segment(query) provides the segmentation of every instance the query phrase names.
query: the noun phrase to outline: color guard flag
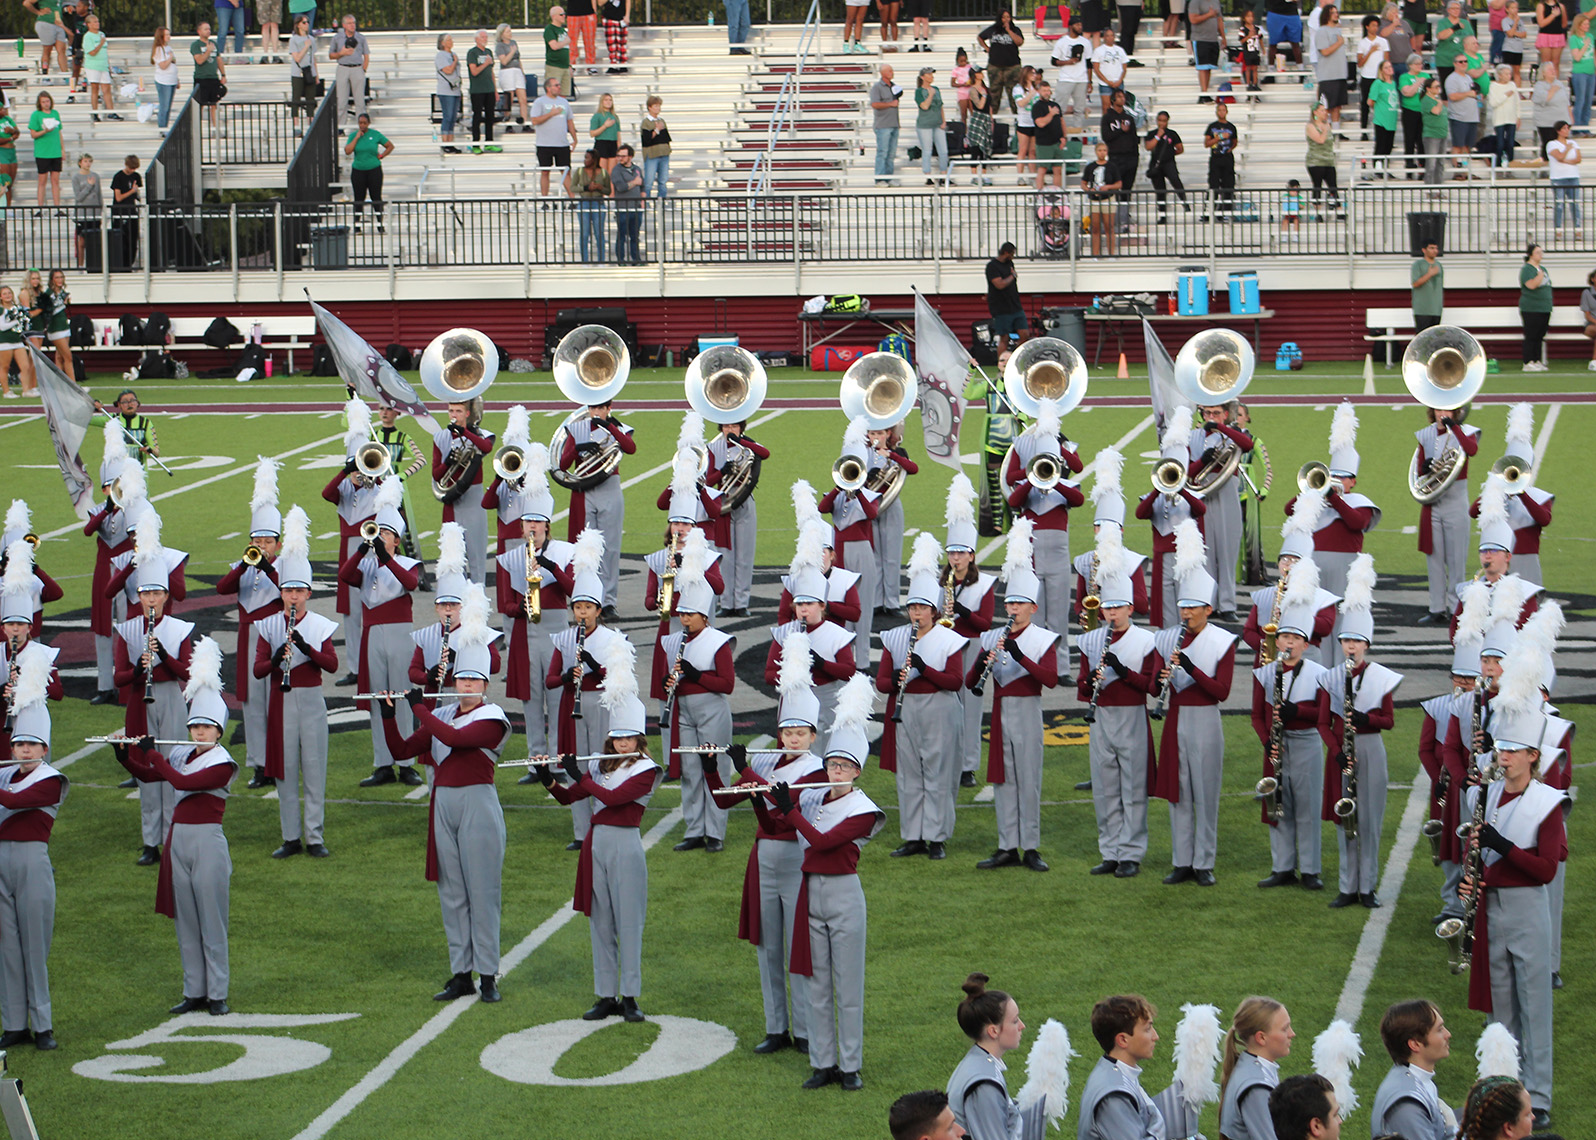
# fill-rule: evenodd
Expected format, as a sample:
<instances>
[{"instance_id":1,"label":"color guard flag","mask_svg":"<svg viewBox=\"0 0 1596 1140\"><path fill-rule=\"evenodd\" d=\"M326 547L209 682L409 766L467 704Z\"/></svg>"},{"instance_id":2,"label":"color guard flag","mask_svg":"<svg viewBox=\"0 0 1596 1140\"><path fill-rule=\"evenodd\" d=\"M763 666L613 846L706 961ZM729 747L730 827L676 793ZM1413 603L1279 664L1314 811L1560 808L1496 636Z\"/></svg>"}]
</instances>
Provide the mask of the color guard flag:
<instances>
[{"instance_id":1,"label":"color guard flag","mask_svg":"<svg viewBox=\"0 0 1596 1140\"><path fill-rule=\"evenodd\" d=\"M915 361L920 382L918 402L921 410L924 445L929 458L958 470L962 468L959 450L959 434L966 407L962 393L972 361L968 351L925 298L915 289Z\"/></svg>"},{"instance_id":2,"label":"color guard flag","mask_svg":"<svg viewBox=\"0 0 1596 1140\"><path fill-rule=\"evenodd\" d=\"M306 294L342 379L363 398L410 415L425 432L433 435L442 429L418 397L414 389L387 360L345 323L311 299L307 289Z\"/></svg>"},{"instance_id":3,"label":"color guard flag","mask_svg":"<svg viewBox=\"0 0 1596 1140\"><path fill-rule=\"evenodd\" d=\"M97 490L78 453L96 411L92 398L80 385L60 371L53 360L30 346L29 350L37 380L48 428L65 485L79 518L87 519Z\"/></svg>"}]
</instances>

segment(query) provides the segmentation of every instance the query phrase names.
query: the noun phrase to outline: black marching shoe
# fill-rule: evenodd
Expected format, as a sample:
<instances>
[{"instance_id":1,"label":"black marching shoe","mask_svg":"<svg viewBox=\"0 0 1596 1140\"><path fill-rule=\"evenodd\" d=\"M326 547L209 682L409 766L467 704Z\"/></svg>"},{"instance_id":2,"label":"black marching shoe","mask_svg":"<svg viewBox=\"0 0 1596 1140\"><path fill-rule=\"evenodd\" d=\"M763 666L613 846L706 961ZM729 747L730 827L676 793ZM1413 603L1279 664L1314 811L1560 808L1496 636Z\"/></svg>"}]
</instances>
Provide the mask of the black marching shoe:
<instances>
[{"instance_id":1,"label":"black marching shoe","mask_svg":"<svg viewBox=\"0 0 1596 1140\"><path fill-rule=\"evenodd\" d=\"M526 774L519 778L516 783L520 785L525 785L539 782L538 776L534 772L529 770Z\"/></svg>"},{"instance_id":2,"label":"black marching shoe","mask_svg":"<svg viewBox=\"0 0 1596 1140\"><path fill-rule=\"evenodd\" d=\"M265 775L264 769L254 768L251 777L246 786L251 789L267 788L276 786L276 780Z\"/></svg>"},{"instance_id":3,"label":"black marching shoe","mask_svg":"<svg viewBox=\"0 0 1596 1140\"><path fill-rule=\"evenodd\" d=\"M694 850L704 847L706 844L705 838L701 836L689 836L673 846L673 850L679 852Z\"/></svg>"},{"instance_id":4,"label":"black marching shoe","mask_svg":"<svg viewBox=\"0 0 1596 1140\"><path fill-rule=\"evenodd\" d=\"M1257 886L1261 889L1265 889L1289 885L1294 885L1298 882L1297 875L1291 871L1277 871L1271 873L1268 877L1258 882Z\"/></svg>"},{"instance_id":5,"label":"black marching shoe","mask_svg":"<svg viewBox=\"0 0 1596 1140\"><path fill-rule=\"evenodd\" d=\"M479 985L480 1001L487 1003L495 1003L501 1001L502 997L498 990L495 975L481 975Z\"/></svg>"},{"instance_id":6,"label":"black marching shoe","mask_svg":"<svg viewBox=\"0 0 1596 1140\"><path fill-rule=\"evenodd\" d=\"M621 1003L612 997L602 997L597 999L593 1005L581 1015L583 1020L590 1021L602 1020L620 1014L622 1010Z\"/></svg>"},{"instance_id":7,"label":"black marching shoe","mask_svg":"<svg viewBox=\"0 0 1596 1140\"><path fill-rule=\"evenodd\" d=\"M318 843L313 843L306 846L305 853L312 858L326 858L330 856L330 851L324 844Z\"/></svg>"},{"instance_id":8,"label":"black marching shoe","mask_svg":"<svg viewBox=\"0 0 1596 1140\"><path fill-rule=\"evenodd\" d=\"M271 857L275 859L285 859L302 853L303 847L300 840L286 840L279 848L272 852Z\"/></svg>"},{"instance_id":9,"label":"black marching shoe","mask_svg":"<svg viewBox=\"0 0 1596 1140\"><path fill-rule=\"evenodd\" d=\"M605 605L601 612L601 621L607 624L614 624L620 619L616 608L612 605Z\"/></svg>"},{"instance_id":10,"label":"black marching shoe","mask_svg":"<svg viewBox=\"0 0 1596 1140\"><path fill-rule=\"evenodd\" d=\"M1199 886L1207 887L1216 885L1217 881L1212 869L1194 869L1194 879Z\"/></svg>"},{"instance_id":11,"label":"black marching shoe","mask_svg":"<svg viewBox=\"0 0 1596 1140\"><path fill-rule=\"evenodd\" d=\"M1415 624L1420 625L1428 625L1437 624L1445 616L1434 612L1428 612L1418 619Z\"/></svg>"},{"instance_id":12,"label":"black marching shoe","mask_svg":"<svg viewBox=\"0 0 1596 1140\"><path fill-rule=\"evenodd\" d=\"M636 997L623 996L621 1003L621 1015L624 1021L631 1023L639 1023L645 1021L645 1017L638 1007Z\"/></svg>"},{"instance_id":13,"label":"black marching shoe","mask_svg":"<svg viewBox=\"0 0 1596 1140\"><path fill-rule=\"evenodd\" d=\"M145 845L142 849L141 855L136 861L137 866L148 866L158 864L161 858L161 849L155 846Z\"/></svg>"},{"instance_id":14,"label":"black marching shoe","mask_svg":"<svg viewBox=\"0 0 1596 1140\"><path fill-rule=\"evenodd\" d=\"M412 766L400 766L398 770L399 782L407 786L414 787L422 785L425 781L422 775Z\"/></svg>"},{"instance_id":15,"label":"black marching shoe","mask_svg":"<svg viewBox=\"0 0 1596 1140\"><path fill-rule=\"evenodd\" d=\"M811 1077L802 1082L801 1087L805 1089L818 1089L841 1080L841 1076L838 1070L834 1068L815 1068Z\"/></svg>"},{"instance_id":16,"label":"black marching shoe","mask_svg":"<svg viewBox=\"0 0 1596 1140\"><path fill-rule=\"evenodd\" d=\"M1551 1119L1549 1110L1543 1109L1533 1109L1532 1114L1532 1126L1536 1132L1549 1130L1551 1126ZM48 1029L40 1034L41 1038L48 1034Z\"/></svg>"},{"instance_id":17,"label":"black marching shoe","mask_svg":"<svg viewBox=\"0 0 1596 1140\"><path fill-rule=\"evenodd\" d=\"M1319 891L1325 889L1319 875L1304 873L1301 877L1300 884L1303 889L1310 891Z\"/></svg>"},{"instance_id":18,"label":"black marching shoe","mask_svg":"<svg viewBox=\"0 0 1596 1140\"><path fill-rule=\"evenodd\" d=\"M1121 861L1114 871L1114 876L1120 878L1128 878L1137 876L1140 871L1140 862L1131 860L1133 861Z\"/></svg>"},{"instance_id":19,"label":"black marching shoe","mask_svg":"<svg viewBox=\"0 0 1596 1140\"><path fill-rule=\"evenodd\" d=\"M707 853L718 853L722 852L724 848L724 844L722 840L711 837L706 837L703 846Z\"/></svg>"},{"instance_id":20,"label":"black marching shoe","mask_svg":"<svg viewBox=\"0 0 1596 1140\"><path fill-rule=\"evenodd\" d=\"M120 782L117 786L120 789L130 789L138 786L138 781L132 777Z\"/></svg>"},{"instance_id":21,"label":"black marching shoe","mask_svg":"<svg viewBox=\"0 0 1596 1140\"><path fill-rule=\"evenodd\" d=\"M792 1041L788 1033L772 1033L766 1035L762 1041L753 1047L753 1052L763 1055L775 1053L791 1047Z\"/></svg>"},{"instance_id":22,"label":"black marching shoe","mask_svg":"<svg viewBox=\"0 0 1596 1140\"><path fill-rule=\"evenodd\" d=\"M51 1051L59 1047L51 1029L47 1028L37 1032L33 1042L36 1048L41 1051Z\"/></svg>"},{"instance_id":23,"label":"black marching shoe","mask_svg":"<svg viewBox=\"0 0 1596 1140\"><path fill-rule=\"evenodd\" d=\"M1340 909L1351 906L1359 901L1359 896L1355 893L1339 892L1336 896L1328 905L1329 909Z\"/></svg>"},{"instance_id":24,"label":"black marching shoe","mask_svg":"<svg viewBox=\"0 0 1596 1140\"><path fill-rule=\"evenodd\" d=\"M211 1016L223 1016L230 1013L230 1007L225 999L212 999L207 1002L208 1011Z\"/></svg>"},{"instance_id":25,"label":"black marching shoe","mask_svg":"<svg viewBox=\"0 0 1596 1140\"><path fill-rule=\"evenodd\" d=\"M348 687L358 685L358 677L356 673L350 672L335 682L335 687Z\"/></svg>"},{"instance_id":26,"label":"black marching shoe","mask_svg":"<svg viewBox=\"0 0 1596 1140\"><path fill-rule=\"evenodd\" d=\"M1564 983L1559 971L1554 971L1552 975L1552 990L1559 990L1564 987Z\"/></svg>"},{"instance_id":27,"label":"black marching shoe","mask_svg":"<svg viewBox=\"0 0 1596 1140\"><path fill-rule=\"evenodd\" d=\"M1174 885L1194 880L1196 876L1194 871L1191 867L1177 866L1162 879L1163 885Z\"/></svg>"},{"instance_id":28,"label":"black marching shoe","mask_svg":"<svg viewBox=\"0 0 1596 1140\"><path fill-rule=\"evenodd\" d=\"M583 846L583 841L579 839L575 839L567 844L565 848L566 851L581 851Z\"/></svg>"},{"instance_id":29,"label":"black marching shoe","mask_svg":"<svg viewBox=\"0 0 1596 1140\"><path fill-rule=\"evenodd\" d=\"M1090 791L1092 788L1092 781L1090 779L1079 782L1074 785L1074 790L1079 791Z\"/></svg>"},{"instance_id":30,"label":"black marching shoe","mask_svg":"<svg viewBox=\"0 0 1596 1140\"><path fill-rule=\"evenodd\" d=\"M791 1040L794 1049L805 1054L808 1054L809 1044L807 1038L794 1036Z\"/></svg>"},{"instance_id":31,"label":"black marching shoe","mask_svg":"<svg viewBox=\"0 0 1596 1140\"><path fill-rule=\"evenodd\" d=\"M103 705L111 702L116 699L115 691L98 690L89 702L92 705Z\"/></svg>"},{"instance_id":32,"label":"black marching shoe","mask_svg":"<svg viewBox=\"0 0 1596 1140\"><path fill-rule=\"evenodd\" d=\"M434 1001L445 1002L472 995L476 993L476 988L469 973L458 973L453 975L441 990L432 996Z\"/></svg>"},{"instance_id":33,"label":"black marching shoe","mask_svg":"<svg viewBox=\"0 0 1596 1140\"><path fill-rule=\"evenodd\" d=\"M974 771L963 771L960 777L960 788L974 788L978 786Z\"/></svg>"},{"instance_id":34,"label":"black marching shoe","mask_svg":"<svg viewBox=\"0 0 1596 1140\"><path fill-rule=\"evenodd\" d=\"M890 857L906 857L922 855L928 852L927 844L921 840L909 840L889 853Z\"/></svg>"},{"instance_id":35,"label":"black marching shoe","mask_svg":"<svg viewBox=\"0 0 1596 1140\"><path fill-rule=\"evenodd\" d=\"M33 1035L31 1031L24 1029L5 1032L0 1035L0 1049L8 1049L23 1044L32 1043Z\"/></svg>"},{"instance_id":36,"label":"black marching shoe","mask_svg":"<svg viewBox=\"0 0 1596 1140\"><path fill-rule=\"evenodd\" d=\"M1443 912L1432 917L1430 921L1432 926L1437 926L1449 916L1444 912Z\"/></svg>"},{"instance_id":37,"label":"black marching shoe","mask_svg":"<svg viewBox=\"0 0 1596 1140\"><path fill-rule=\"evenodd\" d=\"M975 865L979 869L991 869L1019 865L1021 861L1017 849L998 849L988 858L980 861Z\"/></svg>"},{"instance_id":38,"label":"black marching shoe","mask_svg":"<svg viewBox=\"0 0 1596 1140\"><path fill-rule=\"evenodd\" d=\"M1359 894L1358 900L1363 907L1367 909L1376 909L1381 907L1382 903L1374 892L1370 892Z\"/></svg>"},{"instance_id":39,"label":"black marching shoe","mask_svg":"<svg viewBox=\"0 0 1596 1140\"><path fill-rule=\"evenodd\" d=\"M931 841L926 846L926 853L931 860L942 860L946 858L947 854L944 842Z\"/></svg>"},{"instance_id":40,"label":"black marching shoe","mask_svg":"<svg viewBox=\"0 0 1596 1140\"><path fill-rule=\"evenodd\" d=\"M1037 850L1031 849L1025 851L1021 861L1023 866L1030 870L1037 872L1046 872L1050 869L1048 864L1041 858Z\"/></svg>"},{"instance_id":41,"label":"black marching shoe","mask_svg":"<svg viewBox=\"0 0 1596 1140\"><path fill-rule=\"evenodd\" d=\"M394 783L397 779L391 766L375 768L371 775L359 781L359 787L375 787Z\"/></svg>"},{"instance_id":42,"label":"black marching shoe","mask_svg":"<svg viewBox=\"0 0 1596 1140\"><path fill-rule=\"evenodd\" d=\"M1097 865L1091 868L1089 873L1093 875L1111 875L1117 872L1119 865L1118 861L1105 859Z\"/></svg>"},{"instance_id":43,"label":"black marching shoe","mask_svg":"<svg viewBox=\"0 0 1596 1140\"><path fill-rule=\"evenodd\" d=\"M208 1001L204 998L190 998L185 996L181 1001L169 1009L169 1013L178 1015L208 1009ZM0 1047L6 1043L0 1038Z\"/></svg>"},{"instance_id":44,"label":"black marching shoe","mask_svg":"<svg viewBox=\"0 0 1596 1140\"><path fill-rule=\"evenodd\" d=\"M842 1072L841 1077L841 1084L843 1091L861 1091L864 1087L864 1083L858 1071Z\"/></svg>"}]
</instances>

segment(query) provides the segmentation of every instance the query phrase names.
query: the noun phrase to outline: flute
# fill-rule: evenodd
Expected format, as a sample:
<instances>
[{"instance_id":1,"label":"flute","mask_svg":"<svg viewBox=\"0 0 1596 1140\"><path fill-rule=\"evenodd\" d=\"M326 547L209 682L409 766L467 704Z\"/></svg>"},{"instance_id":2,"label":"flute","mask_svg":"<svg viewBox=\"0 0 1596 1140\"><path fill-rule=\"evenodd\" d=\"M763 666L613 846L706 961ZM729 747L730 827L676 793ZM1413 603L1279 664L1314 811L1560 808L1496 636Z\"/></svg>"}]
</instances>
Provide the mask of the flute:
<instances>
[{"instance_id":1,"label":"flute","mask_svg":"<svg viewBox=\"0 0 1596 1140\"><path fill-rule=\"evenodd\" d=\"M755 793L768 794L773 793L777 785L770 784L762 785L745 784L713 789L713 795L737 795ZM849 780L809 783L789 785L789 792L824 787L851 787L855 781ZM679 787L679 785L662 785L662 787Z\"/></svg>"},{"instance_id":2,"label":"flute","mask_svg":"<svg viewBox=\"0 0 1596 1140\"><path fill-rule=\"evenodd\" d=\"M383 699L395 699L407 697L409 691L385 691L369 693L356 693L352 699L360 700ZM424 699L457 698L463 695L457 692L423 692L419 695Z\"/></svg>"},{"instance_id":3,"label":"flute","mask_svg":"<svg viewBox=\"0 0 1596 1140\"><path fill-rule=\"evenodd\" d=\"M706 745L680 747L670 750L670 754L712 754L728 752L732 745ZM770 749L765 751L779 752L783 749Z\"/></svg>"},{"instance_id":4,"label":"flute","mask_svg":"<svg viewBox=\"0 0 1596 1140\"><path fill-rule=\"evenodd\" d=\"M502 768L544 766L557 766L563 763L561 757L557 756L540 755L512 761L501 761L495 766ZM584 762L602 760L609 756L621 754L608 753L579 755L575 757L577 762Z\"/></svg>"},{"instance_id":5,"label":"flute","mask_svg":"<svg viewBox=\"0 0 1596 1140\"><path fill-rule=\"evenodd\" d=\"M135 745L139 743L142 738L122 736L92 736L83 738L85 743L99 743ZM154 739L154 745L164 747L172 747L199 743L191 739Z\"/></svg>"}]
</instances>

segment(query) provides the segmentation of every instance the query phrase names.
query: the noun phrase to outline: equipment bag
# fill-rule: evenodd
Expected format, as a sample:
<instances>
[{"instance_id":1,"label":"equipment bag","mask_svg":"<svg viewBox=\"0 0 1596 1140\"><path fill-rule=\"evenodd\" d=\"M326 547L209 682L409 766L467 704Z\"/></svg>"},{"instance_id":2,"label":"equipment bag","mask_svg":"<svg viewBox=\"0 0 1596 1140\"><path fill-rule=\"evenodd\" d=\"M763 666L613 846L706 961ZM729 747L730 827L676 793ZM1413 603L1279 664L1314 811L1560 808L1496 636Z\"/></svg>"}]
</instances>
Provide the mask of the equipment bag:
<instances>
[{"instance_id":1,"label":"equipment bag","mask_svg":"<svg viewBox=\"0 0 1596 1140\"><path fill-rule=\"evenodd\" d=\"M227 348L243 339L242 334L228 319L219 316L212 321L202 336L202 342L211 347L221 349Z\"/></svg>"},{"instance_id":2,"label":"equipment bag","mask_svg":"<svg viewBox=\"0 0 1596 1140\"><path fill-rule=\"evenodd\" d=\"M330 346L322 342L314 347L312 359L311 375L325 377L338 375L338 370Z\"/></svg>"},{"instance_id":3,"label":"equipment bag","mask_svg":"<svg viewBox=\"0 0 1596 1140\"><path fill-rule=\"evenodd\" d=\"M176 378L175 362L171 355L163 351L153 351L144 354L138 367L138 379L144 380Z\"/></svg>"},{"instance_id":4,"label":"equipment bag","mask_svg":"<svg viewBox=\"0 0 1596 1140\"><path fill-rule=\"evenodd\" d=\"M86 314L80 313L70 315L69 324L69 344L75 348L86 348L94 345L96 336L93 319Z\"/></svg>"},{"instance_id":5,"label":"equipment bag","mask_svg":"<svg viewBox=\"0 0 1596 1140\"><path fill-rule=\"evenodd\" d=\"M412 351L403 345L396 343L390 343L385 350L384 355L388 362L396 369L400 371L407 371L414 368L414 357Z\"/></svg>"},{"instance_id":6,"label":"equipment bag","mask_svg":"<svg viewBox=\"0 0 1596 1140\"><path fill-rule=\"evenodd\" d=\"M142 343L146 345L165 345L170 337L171 323L169 317L163 311L152 311L146 319L144 326L144 335Z\"/></svg>"},{"instance_id":7,"label":"equipment bag","mask_svg":"<svg viewBox=\"0 0 1596 1140\"><path fill-rule=\"evenodd\" d=\"M885 337L879 342L878 351L895 354L907 361L912 360L909 340L904 334L894 333Z\"/></svg>"},{"instance_id":8,"label":"equipment bag","mask_svg":"<svg viewBox=\"0 0 1596 1140\"><path fill-rule=\"evenodd\" d=\"M826 344L816 346L811 350L810 367L812 371L844 371L859 358L875 350L872 346L842 346Z\"/></svg>"},{"instance_id":9,"label":"equipment bag","mask_svg":"<svg viewBox=\"0 0 1596 1140\"><path fill-rule=\"evenodd\" d=\"M1286 371L1298 369L1302 366L1303 356L1299 346L1294 342L1283 342L1277 352L1275 367L1279 371Z\"/></svg>"},{"instance_id":10,"label":"equipment bag","mask_svg":"<svg viewBox=\"0 0 1596 1140\"><path fill-rule=\"evenodd\" d=\"M834 295L827 304L824 311L830 313L839 313L862 312L868 308L868 302L863 296L855 294Z\"/></svg>"},{"instance_id":11,"label":"equipment bag","mask_svg":"<svg viewBox=\"0 0 1596 1140\"><path fill-rule=\"evenodd\" d=\"M127 313L119 317L117 343L121 345L131 345L135 346L144 344L145 326L144 321L135 314Z\"/></svg>"}]
</instances>

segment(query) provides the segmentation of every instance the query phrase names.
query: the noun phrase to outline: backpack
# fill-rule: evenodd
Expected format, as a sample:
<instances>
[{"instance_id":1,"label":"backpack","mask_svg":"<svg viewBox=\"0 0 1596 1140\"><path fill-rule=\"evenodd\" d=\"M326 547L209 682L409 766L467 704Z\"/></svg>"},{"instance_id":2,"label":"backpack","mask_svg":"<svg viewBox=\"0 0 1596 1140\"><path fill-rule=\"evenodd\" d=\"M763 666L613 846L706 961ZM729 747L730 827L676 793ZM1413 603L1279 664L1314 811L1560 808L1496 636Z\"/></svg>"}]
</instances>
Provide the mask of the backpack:
<instances>
[{"instance_id":1,"label":"backpack","mask_svg":"<svg viewBox=\"0 0 1596 1140\"><path fill-rule=\"evenodd\" d=\"M338 370L330 346L325 343L315 345L312 358L311 375L325 377L338 375Z\"/></svg>"},{"instance_id":2,"label":"backpack","mask_svg":"<svg viewBox=\"0 0 1596 1140\"><path fill-rule=\"evenodd\" d=\"M911 360L910 344L908 338L900 333L894 333L885 337L879 342L878 351L894 354L899 356L905 360Z\"/></svg>"},{"instance_id":3,"label":"backpack","mask_svg":"<svg viewBox=\"0 0 1596 1140\"><path fill-rule=\"evenodd\" d=\"M135 314L127 313L119 317L117 343L123 345L140 345L144 343L145 328L144 321Z\"/></svg>"},{"instance_id":4,"label":"backpack","mask_svg":"<svg viewBox=\"0 0 1596 1140\"><path fill-rule=\"evenodd\" d=\"M414 356L410 349L398 343L389 343L384 352L385 359L398 371L407 371L414 368Z\"/></svg>"},{"instance_id":5,"label":"backpack","mask_svg":"<svg viewBox=\"0 0 1596 1140\"><path fill-rule=\"evenodd\" d=\"M169 353L162 351L153 351L144 354L138 366L137 372L139 380L164 379L176 378L175 362Z\"/></svg>"},{"instance_id":6,"label":"backpack","mask_svg":"<svg viewBox=\"0 0 1596 1140\"><path fill-rule=\"evenodd\" d=\"M824 311L832 313L863 312L868 308L868 303L863 296L855 294L834 295L826 305Z\"/></svg>"},{"instance_id":7,"label":"backpack","mask_svg":"<svg viewBox=\"0 0 1596 1140\"><path fill-rule=\"evenodd\" d=\"M146 345L157 345L164 346L168 341L170 335L171 325L169 317L163 311L152 311L144 322L144 332L142 343Z\"/></svg>"},{"instance_id":8,"label":"backpack","mask_svg":"<svg viewBox=\"0 0 1596 1140\"><path fill-rule=\"evenodd\" d=\"M220 349L227 348L243 339L241 333L227 318L219 316L212 321L200 339L208 346Z\"/></svg>"},{"instance_id":9,"label":"backpack","mask_svg":"<svg viewBox=\"0 0 1596 1140\"><path fill-rule=\"evenodd\" d=\"M247 368L254 369L257 374L264 374L266 355L262 345L251 343L246 345L230 374L235 375Z\"/></svg>"},{"instance_id":10,"label":"backpack","mask_svg":"<svg viewBox=\"0 0 1596 1140\"><path fill-rule=\"evenodd\" d=\"M69 322L69 342L71 347L80 348L86 348L94 345L96 337L93 319L86 314L80 313L71 314Z\"/></svg>"}]
</instances>

